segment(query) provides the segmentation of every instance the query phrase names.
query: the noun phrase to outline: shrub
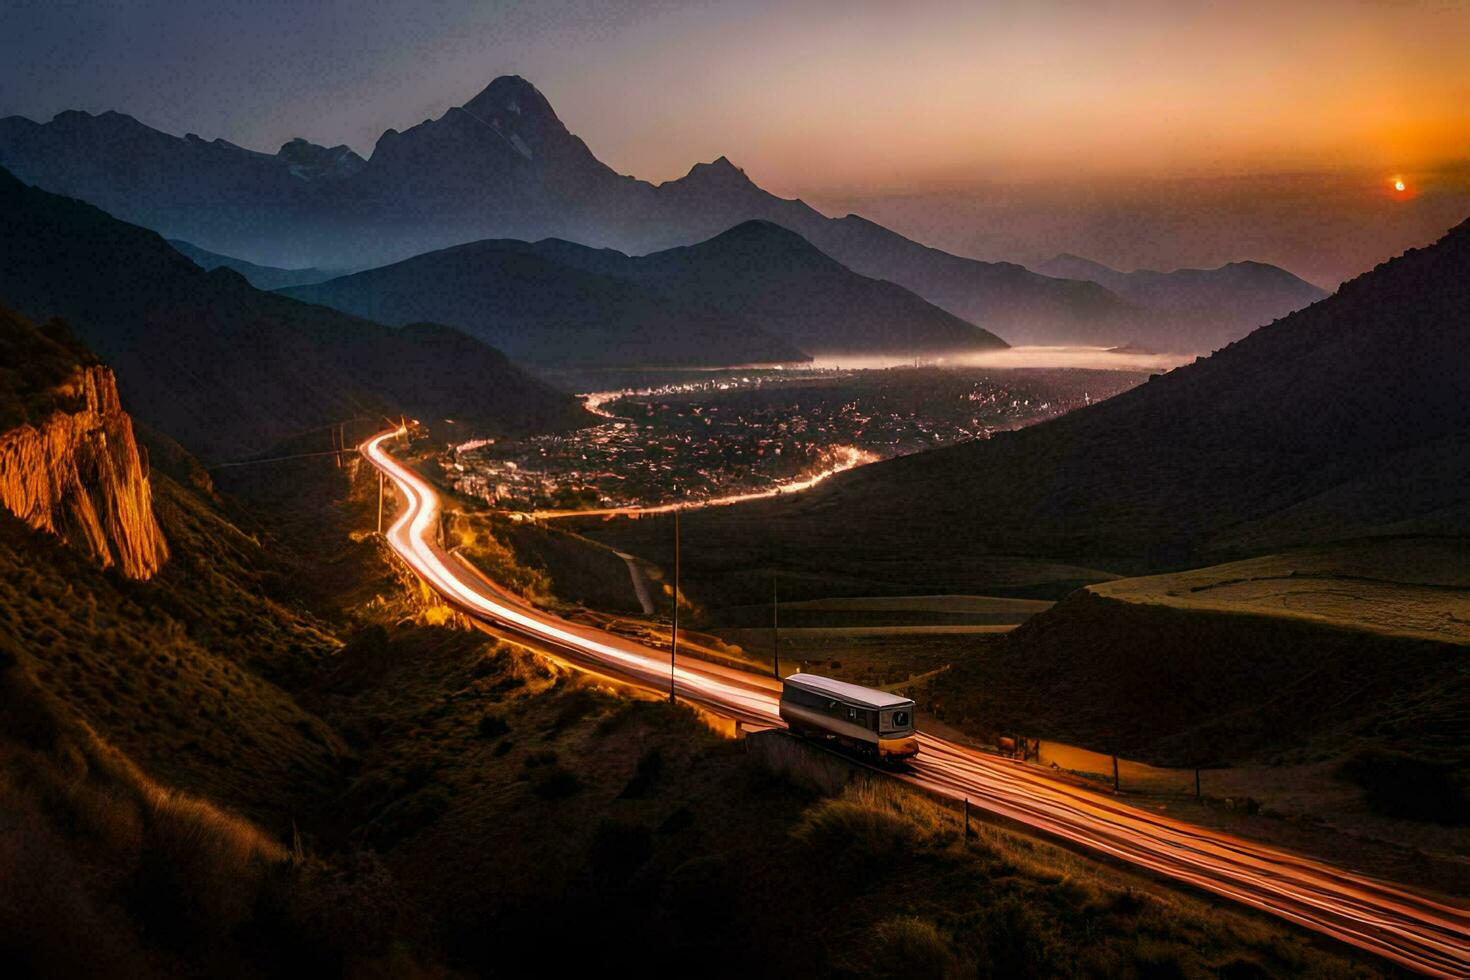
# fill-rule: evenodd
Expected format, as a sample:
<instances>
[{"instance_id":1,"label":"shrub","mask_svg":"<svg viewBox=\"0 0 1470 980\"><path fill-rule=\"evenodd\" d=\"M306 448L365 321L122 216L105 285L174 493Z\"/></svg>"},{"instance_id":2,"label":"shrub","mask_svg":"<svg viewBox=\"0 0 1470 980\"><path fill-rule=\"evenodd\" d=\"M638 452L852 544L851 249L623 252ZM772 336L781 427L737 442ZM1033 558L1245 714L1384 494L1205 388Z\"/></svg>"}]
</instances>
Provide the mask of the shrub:
<instances>
[{"instance_id":1,"label":"shrub","mask_svg":"<svg viewBox=\"0 0 1470 980\"><path fill-rule=\"evenodd\" d=\"M587 852L588 866L594 877L609 884L625 885L632 877L652 856L652 837L648 829L640 825L604 818L597 826Z\"/></svg>"},{"instance_id":2,"label":"shrub","mask_svg":"<svg viewBox=\"0 0 1470 980\"><path fill-rule=\"evenodd\" d=\"M690 922L705 921L730 921L735 914L736 879L728 859L722 853L695 856L675 867L665 879L665 904L680 918Z\"/></svg>"},{"instance_id":3,"label":"shrub","mask_svg":"<svg viewBox=\"0 0 1470 980\"><path fill-rule=\"evenodd\" d=\"M588 687L577 686L564 696L556 716L551 726L551 732L558 732L607 706L609 699Z\"/></svg>"},{"instance_id":4,"label":"shrub","mask_svg":"<svg viewBox=\"0 0 1470 980\"><path fill-rule=\"evenodd\" d=\"M861 782L848 787L840 797L821 800L806 811L791 833L798 843L828 854L848 853L865 858L892 858L920 846L947 844L956 838L954 818L926 799L885 782Z\"/></svg>"},{"instance_id":5,"label":"shrub","mask_svg":"<svg viewBox=\"0 0 1470 980\"><path fill-rule=\"evenodd\" d=\"M620 794L621 799L640 799L646 797L656 784L663 770L663 758L661 750L657 745L643 753L636 766L635 772Z\"/></svg>"},{"instance_id":6,"label":"shrub","mask_svg":"<svg viewBox=\"0 0 1470 980\"><path fill-rule=\"evenodd\" d=\"M403 896L391 873L373 851L359 851L330 862L311 857L276 880L275 887L267 892L267 920L274 918L274 932L286 935L290 944L284 952L297 960L289 965L298 968L309 966L323 973L340 973L345 960L381 955L390 942L405 932L409 916Z\"/></svg>"},{"instance_id":7,"label":"shrub","mask_svg":"<svg viewBox=\"0 0 1470 980\"><path fill-rule=\"evenodd\" d=\"M133 935L133 925L99 901L88 878L91 870L79 862L65 839L48 825L48 820L25 795L0 781L0 812L6 813L7 831L0 834L0 956L13 976L144 975L148 962Z\"/></svg>"},{"instance_id":8,"label":"shrub","mask_svg":"<svg viewBox=\"0 0 1470 980\"><path fill-rule=\"evenodd\" d=\"M285 850L249 824L214 807L209 802L150 786L144 820L144 843L131 888L138 910L146 910L150 924L176 942L192 934L227 936L251 916L264 879L271 868L288 860Z\"/></svg>"},{"instance_id":9,"label":"shrub","mask_svg":"<svg viewBox=\"0 0 1470 980\"><path fill-rule=\"evenodd\" d=\"M1340 770L1341 775L1363 788L1368 806L1381 813L1397 817L1448 824L1470 823L1470 778L1462 768L1448 762L1437 762L1398 752L1371 748L1358 751L1344 763Z\"/></svg>"},{"instance_id":10,"label":"shrub","mask_svg":"<svg viewBox=\"0 0 1470 980\"><path fill-rule=\"evenodd\" d=\"M530 778L532 791L540 798L548 800L559 800L569 798L581 789L581 782L575 773L554 763L534 769Z\"/></svg>"},{"instance_id":11,"label":"shrub","mask_svg":"<svg viewBox=\"0 0 1470 980\"><path fill-rule=\"evenodd\" d=\"M941 980L954 980L975 975L974 967L957 953L949 939L933 924L919 917L903 916L882 921L875 930L878 962L881 972L896 977Z\"/></svg>"},{"instance_id":12,"label":"shrub","mask_svg":"<svg viewBox=\"0 0 1470 980\"><path fill-rule=\"evenodd\" d=\"M1066 945L1059 940L1054 942L1044 918L1033 906L1011 894L984 908L978 917L972 920L977 944L982 952L979 963L986 974L1001 977L1024 976L1051 976L1062 972L1070 954Z\"/></svg>"},{"instance_id":13,"label":"shrub","mask_svg":"<svg viewBox=\"0 0 1470 980\"><path fill-rule=\"evenodd\" d=\"M487 713L478 722L477 729L480 736L486 738L495 738L510 732L510 727L503 717L494 713Z\"/></svg>"}]
</instances>

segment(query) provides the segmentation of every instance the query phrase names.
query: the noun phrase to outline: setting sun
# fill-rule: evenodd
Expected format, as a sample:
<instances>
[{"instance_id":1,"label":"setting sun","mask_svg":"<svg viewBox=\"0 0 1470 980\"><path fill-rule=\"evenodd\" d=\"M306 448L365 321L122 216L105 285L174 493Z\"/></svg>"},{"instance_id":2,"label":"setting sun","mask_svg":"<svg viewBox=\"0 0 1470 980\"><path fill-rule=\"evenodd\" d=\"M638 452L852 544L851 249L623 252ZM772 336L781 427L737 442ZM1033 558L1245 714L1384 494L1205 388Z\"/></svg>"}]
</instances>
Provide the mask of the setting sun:
<instances>
[{"instance_id":1,"label":"setting sun","mask_svg":"<svg viewBox=\"0 0 1470 980\"><path fill-rule=\"evenodd\" d=\"M1393 183L1395 191L1402 192L1406 190L1406 183L1401 179L1395 179Z\"/></svg>"}]
</instances>

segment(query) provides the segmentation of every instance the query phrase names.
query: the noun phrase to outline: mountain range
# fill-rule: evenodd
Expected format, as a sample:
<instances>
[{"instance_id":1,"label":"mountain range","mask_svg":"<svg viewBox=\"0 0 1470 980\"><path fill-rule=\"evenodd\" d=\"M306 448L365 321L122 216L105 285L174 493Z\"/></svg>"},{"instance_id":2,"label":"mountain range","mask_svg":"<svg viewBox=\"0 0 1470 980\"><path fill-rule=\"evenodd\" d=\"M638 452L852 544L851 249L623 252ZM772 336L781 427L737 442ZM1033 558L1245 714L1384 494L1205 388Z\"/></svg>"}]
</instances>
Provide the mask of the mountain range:
<instances>
[{"instance_id":1,"label":"mountain range","mask_svg":"<svg viewBox=\"0 0 1470 980\"><path fill-rule=\"evenodd\" d=\"M684 535L710 557L703 574L722 574L775 540L786 565L830 571L837 559L895 587L976 588L978 563L999 557L1137 573L1164 570L1297 545L1384 534L1466 534L1470 527L1470 368L1470 221L1427 248L1410 251L1342 286L1337 293L1218 351L1097 404L1021 430L858 468L795 498L689 513ZM668 530L642 520L608 528L605 535L632 553L656 553ZM702 563L686 551L685 570L700 576Z\"/></svg>"},{"instance_id":2,"label":"mountain range","mask_svg":"<svg viewBox=\"0 0 1470 980\"><path fill-rule=\"evenodd\" d=\"M1257 327L1309 305L1330 295L1324 290L1276 266L1251 261L1234 262L1212 269L1179 269L1170 273L1147 270L1122 272L1092 260L1064 253L1038 266L1037 271L1049 276L1095 282L1152 315L1140 317L1132 342L1155 350L1212 351L1242 337Z\"/></svg>"},{"instance_id":3,"label":"mountain range","mask_svg":"<svg viewBox=\"0 0 1470 980\"><path fill-rule=\"evenodd\" d=\"M1016 342L1079 338L1108 343L1127 341L1133 308L1096 283L1053 279L1013 264L982 262L928 248L858 216L830 219L799 200L785 200L762 190L725 157L693 167L685 177L657 185L615 173L566 129L542 94L522 78L504 75L466 103L402 132L387 130L366 162L348 150L292 140L275 155L250 151L229 142L167 135L121 113L62 112L46 124L19 117L0 118L0 164L47 190L82 198L126 219L219 253L270 266L368 267L487 237L538 240L550 237L637 254L703 241L749 219L782 224L858 274L896 282L953 314Z\"/></svg>"},{"instance_id":4,"label":"mountain range","mask_svg":"<svg viewBox=\"0 0 1470 980\"><path fill-rule=\"evenodd\" d=\"M446 418L484 421L486 428L519 431L579 425L591 418L575 402L512 366L504 355L459 331L431 324L392 328L251 287L237 272L221 268L206 272L151 231L117 220L93 206L30 187L0 169L0 212L6 216L0 239L0 301L39 323L58 315L116 372L123 399L132 414L210 461L258 452L305 431L357 418L379 419L404 413L431 421Z\"/></svg>"},{"instance_id":5,"label":"mountain range","mask_svg":"<svg viewBox=\"0 0 1470 980\"><path fill-rule=\"evenodd\" d=\"M749 221L698 244L637 257L560 240L492 240L454 247L326 282L288 289L290 295L389 323L431 320L457 325L522 361L557 365L723 365L807 360L812 356L889 355L967 351L1006 346L1000 339L934 306L900 286L856 274L787 229L765 221Z\"/></svg>"}]
</instances>

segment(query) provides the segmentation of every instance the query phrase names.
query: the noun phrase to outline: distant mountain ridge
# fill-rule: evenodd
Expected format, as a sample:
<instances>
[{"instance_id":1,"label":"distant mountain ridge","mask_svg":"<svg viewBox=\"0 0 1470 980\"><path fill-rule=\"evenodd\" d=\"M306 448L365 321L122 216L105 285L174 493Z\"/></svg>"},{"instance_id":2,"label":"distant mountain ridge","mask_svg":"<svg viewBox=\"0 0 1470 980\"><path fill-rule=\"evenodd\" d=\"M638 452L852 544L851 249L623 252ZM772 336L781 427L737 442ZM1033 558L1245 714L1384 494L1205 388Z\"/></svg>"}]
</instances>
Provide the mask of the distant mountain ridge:
<instances>
[{"instance_id":1,"label":"distant mountain ridge","mask_svg":"<svg viewBox=\"0 0 1470 980\"><path fill-rule=\"evenodd\" d=\"M168 243L196 264L207 271L223 267L239 273L254 287L264 290L273 290L323 281L334 277L334 273L313 268L285 269L259 265L229 256L214 253L178 239L169 239Z\"/></svg>"},{"instance_id":2,"label":"distant mountain ridge","mask_svg":"<svg viewBox=\"0 0 1470 980\"><path fill-rule=\"evenodd\" d=\"M809 361L806 352L729 313L702 310L655 293L634 282L564 263L540 246L513 240L488 240L428 253L394 264L311 285L285 289L283 294L395 325L430 320L452 324L524 362L549 366L670 365L693 366Z\"/></svg>"},{"instance_id":3,"label":"distant mountain ridge","mask_svg":"<svg viewBox=\"0 0 1470 980\"><path fill-rule=\"evenodd\" d=\"M914 353L971 351L1006 346L1000 339L928 303L900 286L858 275L819 251L795 233L769 222L751 220L701 243L636 257L559 240L491 240L459 246L322 283L285 290L286 294L393 324L427 319L457 325L521 360L555 366L679 364L705 366L804 361L812 355L908 356Z\"/></svg>"},{"instance_id":4,"label":"distant mountain ridge","mask_svg":"<svg viewBox=\"0 0 1470 980\"><path fill-rule=\"evenodd\" d=\"M929 248L856 216L830 219L799 200L783 200L761 189L726 158L694 166L685 177L656 185L617 173L597 159L583 141L568 131L540 91L520 77L504 75L464 104L403 131L388 130L362 165L346 152L290 142L276 155L252 152L224 141L168 136L120 113L66 112L43 124L19 117L0 118L0 164L41 187L88 200L124 218L213 251L272 266L363 267L388 263L460 243L495 238L533 241L556 238L638 254L704 241L747 220L762 219L788 228L860 275L893 281L963 319L1015 342L1077 341L1113 344L1128 341L1133 308L1096 283L1057 280L1012 264L975 261Z\"/></svg>"},{"instance_id":5,"label":"distant mountain ridge","mask_svg":"<svg viewBox=\"0 0 1470 980\"><path fill-rule=\"evenodd\" d=\"M0 169L0 211L6 218L0 241L0 300L37 321L60 315L116 372L124 401L133 415L210 461L258 452L299 434L355 418L379 419L404 413L432 422L448 418L481 422L489 431L524 432L585 424L592 419L574 400L516 369L502 354L458 331L429 323L396 329L252 288L236 271L201 269L153 232L116 220L93 206L27 186Z\"/></svg>"},{"instance_id":6,"label":"distant mountain ridge","mask_svg":"<svg viewBox=\"0 0 1470 980\"><path fill-rule=\"evenodd\" d=\"M1150 270L1122 272L1095 261L1064 253L1038 266L1037 271L1050 276L1096 282L1156 317L1142 317L1133 340L1147 347L1200 352L1211 351L1243 337L1252 330L1327 297L1328 292L1279 267L1252 261L1233 262L1213 269L1179 269L1169 273Z\"/></svg>"}]
</instances>

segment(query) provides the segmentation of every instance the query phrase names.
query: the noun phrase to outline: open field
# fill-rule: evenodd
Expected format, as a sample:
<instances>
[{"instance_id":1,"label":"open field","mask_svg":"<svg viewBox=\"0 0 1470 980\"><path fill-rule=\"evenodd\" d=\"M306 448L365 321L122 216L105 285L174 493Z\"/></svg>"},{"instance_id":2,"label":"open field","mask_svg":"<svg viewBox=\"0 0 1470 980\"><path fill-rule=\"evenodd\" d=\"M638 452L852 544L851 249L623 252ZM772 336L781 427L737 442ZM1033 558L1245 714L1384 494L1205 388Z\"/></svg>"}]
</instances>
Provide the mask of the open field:
<instances>
[{"instance_id":1,"label":"open field","mask_svg":"<svg viewBox=\"0 0 1470 980\"><path fill-rule=\"evenodd\" d=\"M1458 644L1470 644L1470 539L1407 539L1372 540L1311 548L1177 573L1118 580L1093 586L1091 591L1106 597L1185 610L1235 612L1295 619L1396 636L1416 637Z\"/></svg>"},{"instance_id":2,"label":"open field","mask_svg":"<svg viewBox=\"0 0 1470 980\"><path fill-rule=\"evenodd\" d=\"M875 687L892 687L946 668L967 658L990 637L967 632L913 633L875 627L875 632L841 629L782 629L780 633L781 672L809 671ZM723 640L740 646L747 656L771 664L772 638L770 629L720 629L715 632Z\"/></svg>"},{"instance_id":3,"label":"open field","mask_svg":"<svg viewBox=\"0 0 1470 980\"><path fill-rule=\"evenodd\" d=\"M779 603L779 619L783 627L868 630L876 633L886 629L913 630L942 629L950 630L969 629L977 631L1008 629L1051 607L1050 601L972 595L832 597ZM770 624L772 612L770 604L720 608L715 615L720 625L752 627Z\"/></svg>"}]
</instances>

